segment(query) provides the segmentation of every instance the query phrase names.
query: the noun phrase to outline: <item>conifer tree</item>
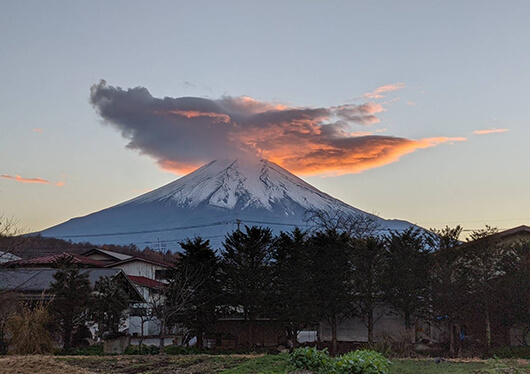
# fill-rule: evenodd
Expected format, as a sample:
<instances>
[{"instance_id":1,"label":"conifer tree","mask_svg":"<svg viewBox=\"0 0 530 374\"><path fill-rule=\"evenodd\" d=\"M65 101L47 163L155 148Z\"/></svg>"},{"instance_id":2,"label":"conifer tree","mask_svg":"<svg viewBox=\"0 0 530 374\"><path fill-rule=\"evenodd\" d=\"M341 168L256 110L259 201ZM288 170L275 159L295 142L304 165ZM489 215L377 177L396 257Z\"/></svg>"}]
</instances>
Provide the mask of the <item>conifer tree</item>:
<instances>
[{"instance_id":1,"label":"conifer tree","mask_svg":"<svg viewBox=\"0 0 530 374\"><path fill-rule=\"evenodd\" d=\"M210 245L209 240L204 240L200 237L196 237L192 240L188 239L180 244L184 251L181 256L179 266L188 268L193 273L201 277L202 281L198 284L191 298L187 309L182 318L184 324L197 338L197 346L203 349L203 336L211 330L217 319L217 307L220 301L219 260Z\"/></svg>"},{"instance_id":2,"label":"conifer tree","mask_svg":"<svg viewBox=\"0 0 530 374\"><path fill-rule=\"evenodd\" d=\"M85 324L88 318L88 308L91 297L91 288L89 280L89 276L87 272L81 272L80 268L72 262L72 258L68 257L63 257L56 261L55 266L59 270L53 275L54 281L50 287L50 291L54 294L54 298L50 306L50 313L61 333L65 351L69 350L72 344L72 336L76 329Z\"/></svg>"},{"instance_id":3,"label":"conifer tree","mask_svg":"<svg viewBox=\"0 0 530 374\"><path fill-rule=\"evenodd\" d=\"M247 324L248 348L252 348L254 344L253 332L255 320L268 314L271 304L271 293L272 282L271 265L273 237L270 229L255 226L251 227L245 226L245 231L237 230L228 235L223 244L221 267L223 275L223 282L224 294L229 305L236 311L241 310Z\"/></svg>"}]
</instances>

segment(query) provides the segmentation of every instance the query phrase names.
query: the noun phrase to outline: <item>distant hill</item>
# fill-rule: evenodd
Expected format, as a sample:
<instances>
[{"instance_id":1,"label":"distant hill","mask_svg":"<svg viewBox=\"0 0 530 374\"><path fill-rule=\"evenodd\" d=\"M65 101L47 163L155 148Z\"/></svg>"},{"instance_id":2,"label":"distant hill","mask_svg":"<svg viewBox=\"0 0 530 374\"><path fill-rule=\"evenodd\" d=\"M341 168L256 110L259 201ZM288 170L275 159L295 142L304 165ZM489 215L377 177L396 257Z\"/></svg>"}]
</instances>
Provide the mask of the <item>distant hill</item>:
<instances>
[{"instance_id":1,"label":"distant hill","mask_svg":"<svg viewBox=\"0 0 530 374\"><path fill-rule=\"evenodd\" d=\"M0 251L6 250L15 254L24 259L39 257L65 252L69 253L80 254L96 247L116 252L149 259L168 262L172 262L175 258L172 253L161 253L148 248L140 249L133 245L129 245L123 246L119 245L107 244L97 246L87 242L79 243L51 237L44 237L40 235L26 235L28 236L8 237L0 237Z\"/></svg>"}]
</instances>

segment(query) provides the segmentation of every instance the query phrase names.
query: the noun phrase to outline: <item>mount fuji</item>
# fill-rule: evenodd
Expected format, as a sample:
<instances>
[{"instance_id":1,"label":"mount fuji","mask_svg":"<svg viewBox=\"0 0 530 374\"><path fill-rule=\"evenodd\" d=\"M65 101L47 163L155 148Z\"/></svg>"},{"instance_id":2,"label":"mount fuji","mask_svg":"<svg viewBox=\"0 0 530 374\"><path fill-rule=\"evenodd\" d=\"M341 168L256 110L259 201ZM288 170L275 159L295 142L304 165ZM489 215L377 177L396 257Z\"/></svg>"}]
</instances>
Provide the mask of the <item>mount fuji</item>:
<instances>
[{"instance_id":1,"label":"mount fuji","mask_svg":"<svg viewBox=\"0 0 530 374\"><path fill-rule=\"evenodd\" d=\"M320 210L354 216L363 215L371 216L379 225L379 230L401 230L411 227L411 223L400 220L386 220L355 208L317 189L275 163L265 160L253 161L238 159L212 161L191 173L157 189L115 206L81 217L75 218L39 232L43 236L96 244L134 244L141 248L148 246L155 249L176 251L180 249L179 242L189 237L200 236L211 241L214 248L218 248L226 235L241 225L270 227L276 235L281 231L290 231L296 227L308 229L308 222L304 219L307 210Z\"/></svg>"}]
</instances>

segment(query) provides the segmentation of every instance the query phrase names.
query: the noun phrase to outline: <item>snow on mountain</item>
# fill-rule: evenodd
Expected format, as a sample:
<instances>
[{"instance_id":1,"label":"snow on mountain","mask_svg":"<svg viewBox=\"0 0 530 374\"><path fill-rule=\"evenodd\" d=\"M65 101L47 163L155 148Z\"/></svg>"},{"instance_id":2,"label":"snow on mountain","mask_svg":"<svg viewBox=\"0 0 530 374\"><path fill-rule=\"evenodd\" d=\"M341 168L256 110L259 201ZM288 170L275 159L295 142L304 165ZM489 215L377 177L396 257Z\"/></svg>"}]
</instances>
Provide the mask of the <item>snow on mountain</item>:
<instances>
[{"instance_id":1,"label":"snow on mountain","mask_svg":"<svg viewBox=\"0 0 530 374\"><path fill-rule=\"evenodd\" d=\"M160 249L180 250L178 243L188 237L199 236L210 240L214 246L218 247L227 233L237 228L237 224L268 226L276 233L291 230L297 226L303 229L308 228L308 223L303 219L307 210L340 211L347 215L368 214L324 193L272 162L265 160L240 160L216 160L177 180L155 190L110 208L83 217L75 218L40 232L44 236L51 236L79 242L86 241L96 244L135 244L141 248L147 246ZM412 225L406 221L386 220L373 216L379 223L382 230L393 229L401 230Z\"/></svg>"}]
</instances>

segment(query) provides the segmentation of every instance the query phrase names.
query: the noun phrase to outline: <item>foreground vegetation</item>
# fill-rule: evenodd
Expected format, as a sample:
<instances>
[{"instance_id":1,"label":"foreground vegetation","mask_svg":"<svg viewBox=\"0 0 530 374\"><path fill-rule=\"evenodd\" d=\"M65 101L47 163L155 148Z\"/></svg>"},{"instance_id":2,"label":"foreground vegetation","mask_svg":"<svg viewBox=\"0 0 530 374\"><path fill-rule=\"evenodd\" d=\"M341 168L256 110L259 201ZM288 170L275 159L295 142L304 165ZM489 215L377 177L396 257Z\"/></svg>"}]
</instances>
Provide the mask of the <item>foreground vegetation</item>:
<instances>
[{"instance_id":1,"label":"foreground vegetation","mask_svg":"<svg viewBox=\"0 0 530 374\"><path fill-rule=\"evenodd\" d=\"M16 374L37 373L45 374L68 373L76 374L107 373L123 374L128 373L149 374L174 373L189 374L196 373L229 374L249 374L254 373L273 374L288 373L288 355L230 355L226 356L200 355L188 355L186 356L120 356L84 357L20 356L10 356L0 357L0 366L4 374ZM432 359L413 360L409 359L392 360L390 368L390 374L489 374L530 373L530 366L527 360L481 360L459 361L450 360L437 363Z\"/></svg>"}]
</instances>

